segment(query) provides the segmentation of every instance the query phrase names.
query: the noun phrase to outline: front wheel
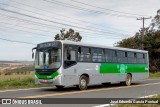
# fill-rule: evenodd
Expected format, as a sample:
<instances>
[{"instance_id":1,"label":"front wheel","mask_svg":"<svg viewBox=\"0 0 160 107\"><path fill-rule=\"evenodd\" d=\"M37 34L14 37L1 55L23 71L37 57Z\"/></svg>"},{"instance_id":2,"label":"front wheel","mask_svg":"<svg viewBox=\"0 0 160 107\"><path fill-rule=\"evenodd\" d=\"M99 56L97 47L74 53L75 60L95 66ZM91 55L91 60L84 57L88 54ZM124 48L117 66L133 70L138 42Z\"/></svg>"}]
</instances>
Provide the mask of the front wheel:
<instances>
[{"instance_id":1,"label":"front wheel","mask_svg":"<svg viewBox=\"0 0 160 107\"><path fill-rule=\"evenodd\" d=\"M88 77L87 77L83 75L82 75L79 80L79 89L82 90L86 90L87 89L88 81Z\"/></svg>"},{"instance_id":2,"label":"front wheel","mask_svg":"<svg viewBox=\"0 0 160 107\"><path fill-rule=\"evenodd\" d=\"M131 74L127 74L125 80L125 82L124 82L126 86L130 86L132 81L132 77Z\"/></svg>"}]
</instances>

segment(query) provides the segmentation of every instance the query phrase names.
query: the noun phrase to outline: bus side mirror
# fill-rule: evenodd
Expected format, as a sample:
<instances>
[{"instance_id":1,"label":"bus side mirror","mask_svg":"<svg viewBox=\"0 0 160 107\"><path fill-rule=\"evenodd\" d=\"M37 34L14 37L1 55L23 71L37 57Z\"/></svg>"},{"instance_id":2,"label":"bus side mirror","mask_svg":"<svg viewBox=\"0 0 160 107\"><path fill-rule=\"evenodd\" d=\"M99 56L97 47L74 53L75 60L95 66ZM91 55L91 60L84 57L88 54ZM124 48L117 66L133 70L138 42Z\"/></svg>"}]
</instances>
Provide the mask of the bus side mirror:
<instances>
[{"instance_id":1,"label":"bus side mirror","mask_svg":"<svg viewBox=\"0 0 160 107\"><path fill-rule=\"evenodd\" d=\"M32 52L32 59L34 59L34 52Z\"/></svg>"},{"instance_id":2,"label":"bus side mirror","mask_svg":"<svg viewBox=\"0 0 160 107\"><path fill-rule=\"evenodd\" d=\"M33 50L38 48L36 48L36 47L32 49L32 59L34 59L34 54Z\"/></svg>"}]
</instances>

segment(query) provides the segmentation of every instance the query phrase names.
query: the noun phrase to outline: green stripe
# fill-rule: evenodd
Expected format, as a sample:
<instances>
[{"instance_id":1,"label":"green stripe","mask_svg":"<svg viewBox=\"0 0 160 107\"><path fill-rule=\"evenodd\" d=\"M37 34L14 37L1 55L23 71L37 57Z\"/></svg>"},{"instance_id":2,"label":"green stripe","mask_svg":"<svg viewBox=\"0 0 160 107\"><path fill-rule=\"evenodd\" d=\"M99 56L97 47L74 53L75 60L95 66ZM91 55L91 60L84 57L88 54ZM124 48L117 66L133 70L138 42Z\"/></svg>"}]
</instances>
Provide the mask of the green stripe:
<instances>
[{"instance_id":1,"label":"green stripe","mask_svg":"<svg viewBox=\"0 0 160 107\"><path fill-rule=\"evenodd\" d=\"M102 63L100 67L100 73L103 73L101 74L106 73L118 73L122 74L129 73L143 73L148 72L148 68L149 69L147 64L117 64L113 63L115 64L111 63Z\"/></svg>"},{"instance_id":2,"label":"green stripe","mask_svg":"<svg viewBox=\"0 0 160 107\"><path fill-rule=\"evenodd\" d=\"M39 75L35 70L35 74L38 78L45 79L52 79L56 77L57 75L58 77L58 72L57 71L52 74L48 76L44 75Z\"/></svg>"}]
</instances>

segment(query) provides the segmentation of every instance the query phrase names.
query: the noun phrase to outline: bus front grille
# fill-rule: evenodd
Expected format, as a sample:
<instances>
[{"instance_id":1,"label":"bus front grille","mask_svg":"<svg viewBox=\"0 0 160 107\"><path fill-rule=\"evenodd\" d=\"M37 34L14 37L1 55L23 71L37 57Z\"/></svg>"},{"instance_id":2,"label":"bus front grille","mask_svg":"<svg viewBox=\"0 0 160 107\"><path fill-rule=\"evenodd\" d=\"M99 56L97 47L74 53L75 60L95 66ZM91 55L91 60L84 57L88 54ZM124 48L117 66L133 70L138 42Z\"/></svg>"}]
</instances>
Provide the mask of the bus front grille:
<instances>
[{"instance_id":1,"label":"bus front grille","mask_svg":"<svg viewBox=\"0 0 160 107\"><path fill-rule=\"evenodd\" d=\"M46 76L52 75L55 71L56 73L57 68L56 70L54 69L36 69L35 71L40 75L48 75Z\"/></svg>"}]
</instances>

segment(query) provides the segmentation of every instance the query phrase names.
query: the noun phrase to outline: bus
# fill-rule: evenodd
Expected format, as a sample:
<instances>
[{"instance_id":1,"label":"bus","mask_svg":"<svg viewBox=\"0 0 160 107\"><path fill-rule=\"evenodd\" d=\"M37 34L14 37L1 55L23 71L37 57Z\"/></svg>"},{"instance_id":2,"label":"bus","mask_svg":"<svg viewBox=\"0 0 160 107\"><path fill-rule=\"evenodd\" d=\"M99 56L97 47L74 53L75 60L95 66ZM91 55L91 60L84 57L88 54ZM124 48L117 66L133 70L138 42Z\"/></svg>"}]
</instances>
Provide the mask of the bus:
<instances>
[{"instance_id":1,"label":"bus","mask_svg":"<svg viewBox=\"0 0 160 107\"><path fill-rule=\"evenodd\" d=\"M149 66L148 51L141 50L116 47L111 47L103 45L91 44L86 43L88 44L77 42L67 41L63 40L65 41L54 41L37 44L37 46L36 47L32 49L33 54L32 55L33 59L35 56L35 63L34 61L35 69L35 83L38 84L50 84L57 87L58 88L62 88L68 86L75 86L79 87L80 90L86 90L88 85L103 84L118 82L124 84L122 85L130 86L132 82L139 80L145 79L149 77ZM36 54L35 55L33 51L35 49Z\"/></svg>"}]
</instances>

